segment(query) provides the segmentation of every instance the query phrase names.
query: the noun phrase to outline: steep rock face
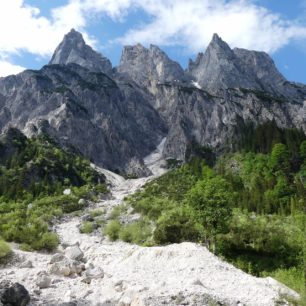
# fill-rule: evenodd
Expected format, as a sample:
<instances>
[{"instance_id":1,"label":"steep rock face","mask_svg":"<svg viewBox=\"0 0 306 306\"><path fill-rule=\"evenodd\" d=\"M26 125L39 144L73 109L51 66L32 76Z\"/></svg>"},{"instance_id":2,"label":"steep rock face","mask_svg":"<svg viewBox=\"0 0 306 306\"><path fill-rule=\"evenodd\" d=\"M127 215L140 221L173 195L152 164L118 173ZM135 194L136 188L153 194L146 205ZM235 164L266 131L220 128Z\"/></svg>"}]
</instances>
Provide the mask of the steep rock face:
<instances>
[{"instance_id":1,"label":"steep rock face","mask_svg":"<svg viewBox=\"0 0 306 306\"><path fill-rule=\"evenodd\" d=\"M119 85L105 74L92 72L75 64L63 65L53 65L45 66L41 71L26 71L16 76L2 79L0 83L0 91L5 98L5 102L0 112L2 132L8 125L12 125L24 131L28 136L46 132L64 146L72 147L99 165L114 170L129 174L144 175L150 173L143 164L142 158L152 150L159 142L166 132L165 126L157 113L137 90L123 84ZM136 172L132 171L131 161ZM134 110L137 102L137 111Z\"/></svg>"},{"instance_id":2,"label":"steep rock face","mask_svg":"<svg viewBox=\"0 0 306 306\"><path fill-rule=\"evenodd\" d=\"M260 88L251 75L247 71L243 71L239 61L232 50L230 48L217 34L214 34L213 38L204 54L200 53L194 62L190 61L188 69L188 73L195 78L196 82L204 89L213 92L224 89L237 87L250 88Z\"/></svg>"},{"instance_id":3,"label":"steep rock face","mask_svg":"<svg viewBox=\"0 0 306 306\"><path fill-rule=\"evenodd\" d=\"M238 148L241 138L244 129L248 123L252 123L256 126L263 123L274 120L279 127L284 128L302 128L306 134L306 102L289 102L285 100L280 100L268 95L264 98L255 91L249 90L229 89L217 95L212 95L202 90L190 87L177 86L176 88L171 88L164 86L160 86L159 100L168 101L170 98L174 102L171 109L167 114L169 130L163 154L167 158L176 159L185 161L187 149L194 144L198 144L202 146L211 148L214 152L221 152L234 150Z\"/></svg>"},{"instance_id":4,"label":"steep rock face","mask_svg":"<svg viewBox=\"0 0 306 306\"><path fill-rule=\"evenodd\" d=\"M90 70L96 72L111 73L112 69L112 64L107 58L93 50L90 46L86 45L84 40L81 34L73 29L69 33L65 35L64 39L56 49L49 63L50 64L60 64L64 65L68 64L73 63L77 64Z\"/></svg>"},{"instance_id":5,"label":"steep rock face","mask_svg":"<svg viewBox=\"0 0 306 306\"><path fill-rule=\"evenodd\" d=\"M161 49L156 46L152 45L148 48L143 47L140 43L136 45L124 47L118 68L118 72L128 77L141 86L148 89L151 93L155 93L156 89L156 84L161 83L177 83L186 82L188 79L180 65L176 62L171 60Z\"/></svg>"}]
</instances>

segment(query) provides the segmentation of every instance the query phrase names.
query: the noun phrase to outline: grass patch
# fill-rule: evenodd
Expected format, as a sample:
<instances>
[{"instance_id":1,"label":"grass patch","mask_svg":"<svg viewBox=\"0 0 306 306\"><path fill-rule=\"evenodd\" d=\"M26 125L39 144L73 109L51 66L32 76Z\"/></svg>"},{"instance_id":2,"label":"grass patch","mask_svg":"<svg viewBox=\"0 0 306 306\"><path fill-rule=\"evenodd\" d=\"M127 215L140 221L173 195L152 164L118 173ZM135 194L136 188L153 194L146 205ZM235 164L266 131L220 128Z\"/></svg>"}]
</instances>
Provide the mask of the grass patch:
<instances>
[{"instance_id":1,"label":"grass patch","mask_svg":"<svg viewBox=\"0 0 306 306\"><path fill-rule=\"evenodd\" d=\"M94 228L93 224L94 223L87 221L83 223L80 228L80 232L84 234L85 232L85 234L89 234L93 232Z\"/></svg>"}]
</instances>

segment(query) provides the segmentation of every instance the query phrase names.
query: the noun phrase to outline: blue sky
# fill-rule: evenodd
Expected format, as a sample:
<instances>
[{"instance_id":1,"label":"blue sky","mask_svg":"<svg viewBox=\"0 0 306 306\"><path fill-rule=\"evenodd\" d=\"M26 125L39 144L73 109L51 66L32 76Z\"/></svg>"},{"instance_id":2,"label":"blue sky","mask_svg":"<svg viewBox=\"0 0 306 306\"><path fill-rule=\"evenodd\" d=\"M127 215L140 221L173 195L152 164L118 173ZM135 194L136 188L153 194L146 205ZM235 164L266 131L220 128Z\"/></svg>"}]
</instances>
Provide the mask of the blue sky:
<instances>
[{"instance_id":1,"label":"blue sky","mask_svg":"<svg viewBox=\"0 0 306 306\"><path fill-rule=\"evenodd\" d=\"M72 27L82 32L87 42L110 59L115 67L119 62L122 48L124 44L134 44L139 42L146 46L151 43L159 45L171 58L177 61L185 68L189 58L194 58L198 52L205 50L212 36L216 32L233 47L241 47L250 49L266 51L271 55L279 69L289 80L306 83L306 0L153 0L14 0L5 0L0 2L0 27L10 31L1 30L0 35L0 76L18 72L25 68L38 69L43 65L48 63L53 51L62 39L63 35L69 31Z\"/></svg>"}]
</instances>

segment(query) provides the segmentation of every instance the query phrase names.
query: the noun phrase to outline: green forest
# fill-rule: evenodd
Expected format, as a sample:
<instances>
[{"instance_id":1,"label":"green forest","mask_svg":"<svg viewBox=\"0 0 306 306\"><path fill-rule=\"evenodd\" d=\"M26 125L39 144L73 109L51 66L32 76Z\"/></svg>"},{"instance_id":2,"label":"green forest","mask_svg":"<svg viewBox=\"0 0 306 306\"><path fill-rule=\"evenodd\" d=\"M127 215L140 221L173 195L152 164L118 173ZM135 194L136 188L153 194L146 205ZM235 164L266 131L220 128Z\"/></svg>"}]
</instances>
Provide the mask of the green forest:
<instances>
[{"instance_id":1,"label":"green forest","mask_svg":"<svg viewBox=\"0 0 306 306\"><path fill-rule=\"evenodd\" d=\"M145 185L144 189L127 198L121 210L125 211L129 205L143 217L132 225L121 224L116 217L106 226L105 233L112 238L147 245L178 243L185 241L192 241L202 243L220 257L249 273L258 276L271 276L301 293L305 291L305 268L306 264L305 235L306 219L305 215L306 195L306 136L298 130L282 130L276 127L274 123L270 123L253 130L245 130L249 137L244 137L238 152L220 155L212 162L211 158L207 161L201 157L192 154L188 163L174 169Z\"/></svg>"}]
</instances>

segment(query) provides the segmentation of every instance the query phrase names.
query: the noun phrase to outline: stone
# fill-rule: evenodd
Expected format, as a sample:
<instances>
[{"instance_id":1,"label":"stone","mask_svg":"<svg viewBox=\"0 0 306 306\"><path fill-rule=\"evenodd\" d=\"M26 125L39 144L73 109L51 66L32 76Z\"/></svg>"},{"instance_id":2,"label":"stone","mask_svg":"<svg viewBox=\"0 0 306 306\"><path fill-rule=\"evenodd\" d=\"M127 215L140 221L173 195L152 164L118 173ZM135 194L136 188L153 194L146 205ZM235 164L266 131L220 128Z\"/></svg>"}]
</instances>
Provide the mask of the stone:
<instances>
[{"instance_id":1,"label":"stone","mask_svg":"<svg viewBox=\"0 0 306 306\"><path fill-rule=\"evenodd\" d=\"M90 268L86 270L85 269L83 280L82 278L82 282L89 284L90 284L93 279L100 279L104 277L104 272L101 268L97 267L98 268Z\"/></svg>"},{"instance_id":2,"label":"stone","mask_svg":"<svg viewBox=\"0 0 306 306\"><path fill-rule=\"evenodd\" d=\"M58 262L64 260L66 258L64 254L60 253L57 253L53 255L50 260L50 264L52 264L56 262Z\"/></svg>"},{"instance_id":3,"label":"stone","mask_svg":"<svg viewBox=\"0 0 306 306\"><path fill-rule=\"evenodd\" d=\"M36 283L36 284L40 289L44 289L47 288L51 285L51 281L52 281L50 277L46 271L42 271L37 274Z\"/></svg>"},{"instance_id":4,"label":"stone","mask_svg":"<svg viewBox=\"0 0 306 306\"><path fill-rule=\"evenodd\" d=\"M86 214L82 216L81 219L83 222L89 221L90 222L94 221L94 219L90 214Z\"/></svg>"},{"instance_id":5,"label":"stone","mask_svg":"<svg viewBox=\"0 0 306 306\"><path fill-rule=\"evenodd\" d=\"M78 245L74 245L74 246L67 247L65 250L65 253L66 257L71 258L69 259L80 261L84 258L84 254L81 250Z\"/></svg>"},{"instance_id":6,"label":"stone","mask_svg":"<svg viewBox=\"0 0 306 306\"><path fill-rule=\"evenodd\" d=\"M71 195L71 189L65 189L63 192L64 195Z\"/></svg>"},{"instance_id":7,"label":"stone","mask_svg":"<svg viewBox=\"0 0 306 306\"><path fill-rule=\"evenodd\" d=\"M65 276L69 276L75 274L80 274L85 269L85 265L84 264L74 260L68 259L70 258L65 258L65 259L59 262L56 262L51 265L49 269L49 272L56 275Z\"/></svg>"},{"instance_id":8,"label":"stone","mask_svg":"<svg viewBox=\"0 0 306 306\"><path fill-rule=\"evenodd\" d=\"M33 266L32 261L28 260L27 260L23 262L22 262L19 267L22 268L33 268Z\"/></svg>"},{"instance_id":9,"label":"stone","mask_svg":"<svg viewBox=\"0 0 306 306\"><path fill-rule=\"evenodd\" d=\"M24 306L28 305L30 301L30 297L29 293L24 286L18 283L14 283L14 284L8 287L2 289L1 287L0 292L0 301L5 305L20 306Z\"/></svg>"},{"instance_id":10,"label":"stone","mask_svg":"<svg viewBox=\"0 0 306 306\"><path fill-rule=\"evenodd\" d=\"M78 204L81 205L85 205L86 203L86 201L82 198L78 200Z\"/></svg>"}]
</instances>

